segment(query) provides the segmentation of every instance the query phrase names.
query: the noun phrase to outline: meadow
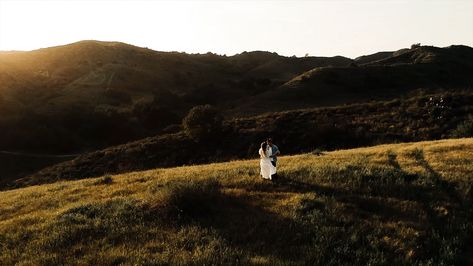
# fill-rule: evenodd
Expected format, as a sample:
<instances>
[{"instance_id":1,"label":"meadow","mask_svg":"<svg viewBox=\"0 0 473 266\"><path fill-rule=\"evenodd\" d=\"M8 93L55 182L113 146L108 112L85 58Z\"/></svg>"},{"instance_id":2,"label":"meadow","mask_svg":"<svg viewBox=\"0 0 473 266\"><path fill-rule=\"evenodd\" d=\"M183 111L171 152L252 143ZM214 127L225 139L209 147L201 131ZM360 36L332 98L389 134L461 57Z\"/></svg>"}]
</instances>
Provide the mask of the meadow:
<instances>
[{"instance_id":1,"label":"meadow","mask_svg":"<svg viewBox=\"0 0 473 266\"><path fill-rule=\"evenodd\" d=\"M0 265L166 265L170 264L207 265L235 264L250 265L465 265L473 263L473 208L473 138L456 139L395 144L327 152L315 152L279 158L279 178L272 183L259 178L259 160L249 160L143 171L35 186L0 192Z\"/></svg>"}]
</instances>

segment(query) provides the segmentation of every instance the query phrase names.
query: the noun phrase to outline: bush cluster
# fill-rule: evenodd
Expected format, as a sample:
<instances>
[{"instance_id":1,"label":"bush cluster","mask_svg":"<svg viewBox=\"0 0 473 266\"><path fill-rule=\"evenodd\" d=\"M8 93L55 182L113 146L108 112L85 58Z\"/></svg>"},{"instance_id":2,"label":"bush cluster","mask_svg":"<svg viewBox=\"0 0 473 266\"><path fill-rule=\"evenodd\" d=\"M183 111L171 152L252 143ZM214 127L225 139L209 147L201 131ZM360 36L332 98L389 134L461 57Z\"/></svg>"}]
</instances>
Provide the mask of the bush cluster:
<instances>
[{"instance_id":1,"label":"bush cluster","mask_svg":"<svg viewBox=\"0 0 473 266\"><path fill-rule=\"evenodd\" d=\"M209 105L199 105L201 106L196 106L190 110L187 116L183 120L183 127L187 135L191 138L196 141L209 140L218 136L218 135L222 130L222 124L223 118L218 109L215 108Z\"/></svg>"}]
</instances>

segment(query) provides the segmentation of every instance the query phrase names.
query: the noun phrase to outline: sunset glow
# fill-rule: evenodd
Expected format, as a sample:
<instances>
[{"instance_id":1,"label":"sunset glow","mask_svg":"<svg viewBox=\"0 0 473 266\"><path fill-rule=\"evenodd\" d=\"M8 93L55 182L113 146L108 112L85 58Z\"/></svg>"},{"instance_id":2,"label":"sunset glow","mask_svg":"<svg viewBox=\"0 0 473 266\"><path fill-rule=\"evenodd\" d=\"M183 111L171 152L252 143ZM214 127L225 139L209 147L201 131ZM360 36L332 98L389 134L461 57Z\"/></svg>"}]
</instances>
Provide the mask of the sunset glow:
<instances>
[{"instance_id":1,"label":"sunset glow","mask_svg":"<svg viewBox=\"0 0 473 266\"><path fill-rule=\"evenodd\" d=\"M398 49L416 43L439 46L455 44L473 45L473 1L309 1L110 1L106 0L96 1L54 1L0 0L0 50L29 50L90 39L109 41L119 41L163 51L183 51L191 53L204 53L209 51L221 54L233 54L251 50L269 50L285 55L343 55L352 57L377 51Z\"/></svg>"}]
</instances>

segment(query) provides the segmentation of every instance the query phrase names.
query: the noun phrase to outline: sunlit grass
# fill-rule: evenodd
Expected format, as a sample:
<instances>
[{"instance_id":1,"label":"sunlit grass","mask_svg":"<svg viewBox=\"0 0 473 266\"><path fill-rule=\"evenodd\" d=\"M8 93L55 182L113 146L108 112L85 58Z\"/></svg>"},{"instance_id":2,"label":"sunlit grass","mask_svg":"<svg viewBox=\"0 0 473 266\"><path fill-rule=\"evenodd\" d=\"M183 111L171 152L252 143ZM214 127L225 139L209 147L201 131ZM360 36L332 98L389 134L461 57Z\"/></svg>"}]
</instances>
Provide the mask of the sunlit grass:
<instances>
[{"instance_id":1,"label":"sunlit grass","mask_svg":"<svg viewBox=\"0 0 473 266\"><path fill-rule=\"evenodd\" d=\"M278 182L272 183L259 178L258 161L252 160L154 170L44 185L0 192L0 264L47 265L62 264L95 265L138 264L152 265L159 264L308 264L325 265L356 264L389 265L412 264L418 265L461 264L469 262L472 227L473 138L387 145L358 149L327 152L320 156L309 154L281 157Z\"/></svg>"}]
</instances>

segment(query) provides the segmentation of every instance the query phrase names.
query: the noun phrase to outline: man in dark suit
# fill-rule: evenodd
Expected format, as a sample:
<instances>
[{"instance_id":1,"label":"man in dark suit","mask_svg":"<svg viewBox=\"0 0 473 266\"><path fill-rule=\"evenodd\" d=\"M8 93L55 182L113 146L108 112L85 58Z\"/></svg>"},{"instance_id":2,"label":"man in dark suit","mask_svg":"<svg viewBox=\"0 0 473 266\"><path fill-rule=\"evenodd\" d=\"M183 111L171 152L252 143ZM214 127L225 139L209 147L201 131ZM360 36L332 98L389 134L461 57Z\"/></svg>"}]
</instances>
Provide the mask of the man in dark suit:
<instances>
[{"instance_id":1,"label":"man in dark suit","mask_svg":"<svg viewBox=\"0 0 473 266\"><path fill-rule=\"evenodd\" d=\"M272 152L271 153L271 162L274 167L277 167L277 157L280 153L279 148L274 144L273 143L272 138L268 138L266 142L267 142L268 145ZM272 178L277 178L277 173L273 175L272 174Z\"/></svg>"}]
</instances>

